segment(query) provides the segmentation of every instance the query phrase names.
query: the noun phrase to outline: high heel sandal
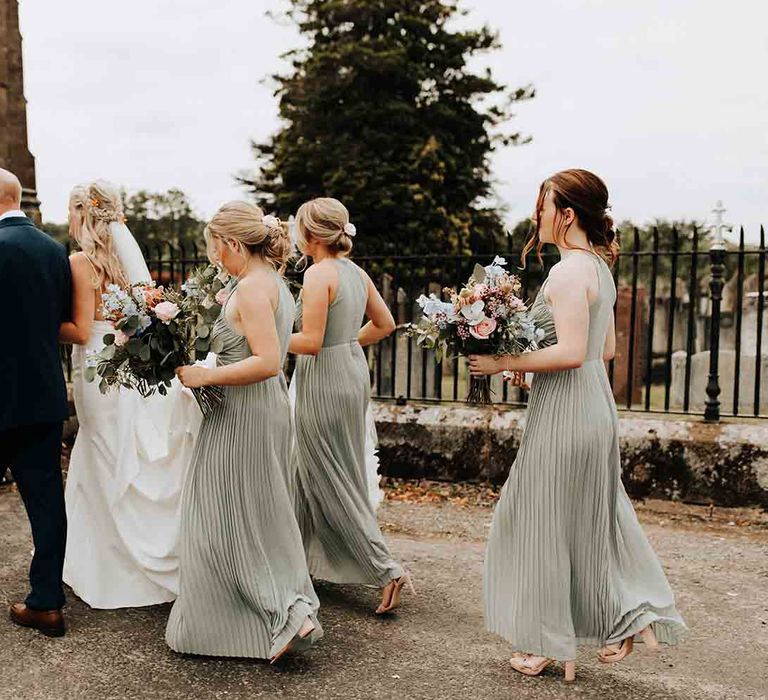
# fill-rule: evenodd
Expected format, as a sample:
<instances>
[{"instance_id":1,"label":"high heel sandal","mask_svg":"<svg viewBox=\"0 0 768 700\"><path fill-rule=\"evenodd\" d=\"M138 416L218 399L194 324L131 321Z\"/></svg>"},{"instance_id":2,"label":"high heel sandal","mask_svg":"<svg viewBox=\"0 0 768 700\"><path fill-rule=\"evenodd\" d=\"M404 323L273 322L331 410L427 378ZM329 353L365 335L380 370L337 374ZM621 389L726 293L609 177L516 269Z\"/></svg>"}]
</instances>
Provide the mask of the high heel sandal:
<instances>
[{"instance_id":1,"label":"high heel sandal","mask_svg":"<svg viewBox=\"0 0 768 700\"><path fill-rule=\"evenodd\" d=\"M526 676L533 677L540 675L546 668L556 661L553 659L517 653L510 659L510 664L514 670ZM564 672L564 680L569 683L574 682L576 677L576 671L575 660L572 660L563 662ZM542 659L536 664L531 663L531 659Z\"/></svg>"},{"instance_id":2,"label":"high heel sandal","mask_svg":"<svg viewBox=\"0 0 768 700\"><path fill-rule=\"evenodd\" d=\"M412 581L410 573L406 573L397 579L393 579L388 585L387 588L391 586L392 590L388 601L385 605L384 598L375 612L379 615L387 613L392 611L400 606L401 592L404 586L407 586L412 595L417 595L415 588Z\"/></svg>"},{"instance_id":3,"label":"high heel sandal","mask_svg":"<svg viewBox=\"0 0 768 700\"><path fill-rule=\"evenodd\" d=\"M623 660L633 651L634 641L634 635L633 635L622 640L620 645L615 649L608 646L604 647L598 651L598 659L603 663L616 663ZM647 649L656 652L659 648L659 644L651 627L647 627L639 632Z\"/></svg>"},{"instance_id":4,"label":"high heel sandal","mask_svg":"<svg viewBox=\"0 0 768 700\"><path fill-rule=\"evenodd\" d=\"M270 658L270 664L274 664L286 653L291 650L297 640L303 640L310 636L315 631L316 627L309 618L306 618L301 628L293 638L276 654Z\"/></svg>"},{"instance_id":5,"label":"high heel sandal","mask_svg":"<svg viewBox=\"0 0 768 700\"><path fill-rule=\"evenodd\" d=\"M644 645L647 650L653 652L657 652L660 650L660 646L655 634L650 626L642 630L641 630L640 634L643 640Z\"/></svg>"}]
</instances>

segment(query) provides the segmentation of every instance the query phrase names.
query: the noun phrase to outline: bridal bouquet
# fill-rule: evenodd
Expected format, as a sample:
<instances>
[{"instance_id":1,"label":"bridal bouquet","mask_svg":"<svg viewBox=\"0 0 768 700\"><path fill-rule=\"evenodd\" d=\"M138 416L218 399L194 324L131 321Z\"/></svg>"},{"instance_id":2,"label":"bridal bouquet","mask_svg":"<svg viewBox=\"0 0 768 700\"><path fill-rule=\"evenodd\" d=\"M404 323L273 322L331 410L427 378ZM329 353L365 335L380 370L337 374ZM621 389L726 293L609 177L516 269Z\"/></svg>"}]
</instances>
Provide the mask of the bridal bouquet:
<instances>
[{"instance_id":1,"label":"bridal bouquet","mask_svg":"<svg viewBox=\"0 0 768 700\"><path fill-rule=\"evenodd\" d=\"M210 266L194 272L179 292L155 286L154 282L135 284L126 289L110 284L102 298L102 316L113 324L114 332L103 336L104 348L90 357L86 378L91 382L100 377L99 388L103 394L116 387L135 389L145 398L156 392L165 396L175 374L175 368L204 358L208 352L218 353L222 351L221 340L211 341L212 328L226 300L229 277ZM221 387L203 387L192 391L205 415L223 399Z\"/></svg>"},{"instance_id":2,"label":"bridal bouquet","mask_svg":"<svg viewBox=\"0 0 768 700\"><path fill-rule=\"evenodd\" d=\"M536 349L543 333L531 320L526 305L520 297L521 285L519 279L506 270L506 260L497 256L491 264L485 267L476 265L468 282L459 290L444 289L451 301L444 302L434 294L420 296L417 301L424 315L417 324L411 324L408 333L415 337L420 347L434 349L438 362L449 353L454 356L471 354L514 355ZM467 402L486 404L491 403L490 377L471 377Z\"/></svg>"}]
</instances>

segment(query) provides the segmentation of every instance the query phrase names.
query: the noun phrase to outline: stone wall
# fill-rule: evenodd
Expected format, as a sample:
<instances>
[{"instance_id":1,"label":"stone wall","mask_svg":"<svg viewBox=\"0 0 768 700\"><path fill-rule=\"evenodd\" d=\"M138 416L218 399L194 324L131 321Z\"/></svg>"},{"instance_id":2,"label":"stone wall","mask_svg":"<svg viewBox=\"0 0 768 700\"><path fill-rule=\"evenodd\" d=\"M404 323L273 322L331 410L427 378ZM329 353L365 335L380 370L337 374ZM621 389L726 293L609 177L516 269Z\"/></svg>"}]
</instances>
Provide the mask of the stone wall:
<instances>
[{"instance_id":1,"label":"stone wall","mask_svg":"<svg viewBox=\"0 0 768 700\"><path fill-rule=\"evenodd\" d=\"M620 434L623 480L629 494L634 497L674 498L697 503L711 503L721 506L760 505L768 509L768 421L748 420L708 424L699 419L676 416L654 416L623 412L620 417ZM499 484L504 482L519 445L525 414L521 409L472 407L465 404L438 405L413 403L403 406L376 400L374 413L379 433L382 473L390 476L453 480L488 481Z\"/></svg>"},{"instance_id":2,"label":"stone wall","mask_svg":"<svg viewBox=\"0 0 768 700\"><path fill-rule=\"evenodd\" d=\"M0 0L0 126L0 167L10 170L18 176L24 189L22 207L39 223L39 204L36 195L35 161L28 148L26 104L23 86L23 71L22 38L19 30L18 13L18 0Z\"/></svg>"},{"instance_id":3,"label":"stone wall","mask_svg":"<svg viewBox=\"0 0 768 700\"><path fill-rule=\"evenodd\" d=\"M694 418L621 412L619 424L623 479L627 492L635 498L651 497L725 506L757 505L768 509L768 422L757 419L727 420L717 424L709 424ZM519 445L525 418L525 410L505 407L474 407L463 403L447 404L410 403L403 406L389 401L375 400L373 407L379 438L380 472L387 476L457 481L489 481L499 485L505 481ZM70 408L72 417L65 426L65 440L72 442L78 430L70 388Z\"/></svg>"}]
</instances>

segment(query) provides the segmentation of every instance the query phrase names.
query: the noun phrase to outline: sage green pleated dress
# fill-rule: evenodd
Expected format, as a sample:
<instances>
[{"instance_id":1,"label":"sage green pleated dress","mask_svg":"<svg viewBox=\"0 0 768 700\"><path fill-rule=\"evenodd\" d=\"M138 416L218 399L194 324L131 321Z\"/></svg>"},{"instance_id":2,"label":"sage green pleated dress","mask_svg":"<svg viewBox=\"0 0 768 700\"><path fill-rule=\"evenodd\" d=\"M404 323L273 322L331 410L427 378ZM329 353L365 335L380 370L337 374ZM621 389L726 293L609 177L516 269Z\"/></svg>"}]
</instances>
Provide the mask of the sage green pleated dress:
<instances>
[{"instance_id":1,"label":"sage green pleated dress","mask_svg":"<svg viewBox=\"0 0 768 700\"><path fill-rule=\"evenodd\" d=\"M602 356L616 294L612 274L603 260L591 255L597 268L600 296L591 304L587 358L580 368L534 375L521 443L495 511L486 552L484 585L486 625L511 643L513 649L563 661L575 659L577 646L616 643L650 625L661 643L675 644L686 629L662 568L641 527L621 481L617 411ZM545 283L531 308L538 325L546 331L545 346L556 342L554 319L544 296Z\"/></svg>"},{"instance_id":2,"label":"sage green pleated dress","mask_svg":"<svg viewBox=\"0 0 768 700\"><path fill-rule=\"evenodd\" d=\"M368 295L367 285L358 267L346 258L335 259L339 277L338 292L328 311L327 324L322 348L317 356L299 355L292 381L296 383L296 435L295 468L297 517L301 529L311 576L331 582L368 584L382 587L404 574L403 567L392 558L378 525L375 512L370 500L365 456L366 412L370 398L370 379L366 357L357 339L364 318Z\"/></svg>"},{"instance_id":3,"label":"sage green pleated dress","mask_svg":"<svg viewBox=\"0 0 768 700\"><path fill-rule=\"evenodd\" d=\"M182 496L180 552L180 594L172 609L166 631L166 642L176 652L213 656L271 658L294 638L309 615L316 626L315 631L298 645L304 648L323 635L315 614L320 606L308 573L301 537L286 481L292 450L292 415L283 373L253 385L224 387L225 400L204 419ZM231 328L223 310L212 331L225 345L217 359L219 366L235 363L252 355L246 339ZM295 316L295 302L283 279L275 272L275 280L279 288L279 305L274 315L284 360Z\"/></svg>"}]
</instances>

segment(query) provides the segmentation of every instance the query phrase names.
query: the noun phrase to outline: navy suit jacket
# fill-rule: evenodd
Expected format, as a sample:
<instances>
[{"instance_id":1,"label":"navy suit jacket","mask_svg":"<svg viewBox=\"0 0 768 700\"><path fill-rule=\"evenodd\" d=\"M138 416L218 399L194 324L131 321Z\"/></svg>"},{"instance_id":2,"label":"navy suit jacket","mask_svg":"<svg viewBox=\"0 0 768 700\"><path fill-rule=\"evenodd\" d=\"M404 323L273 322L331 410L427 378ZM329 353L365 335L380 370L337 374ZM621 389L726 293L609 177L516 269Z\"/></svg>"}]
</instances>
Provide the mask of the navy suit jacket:
<instances>
[{"instance_id":1,"label":"navy suit jacket","mask_svg":"<svg viewBox=\"0 0 768 700\"><path fill-rule=\"evenodd\" d=\"M64 421L68 416L68 405L58 340L59 325L71 317L71 274L66 248L39 230L25 217L9 217L0 221L0 431L23 426Z\"/></svg>"}]
</instances>

